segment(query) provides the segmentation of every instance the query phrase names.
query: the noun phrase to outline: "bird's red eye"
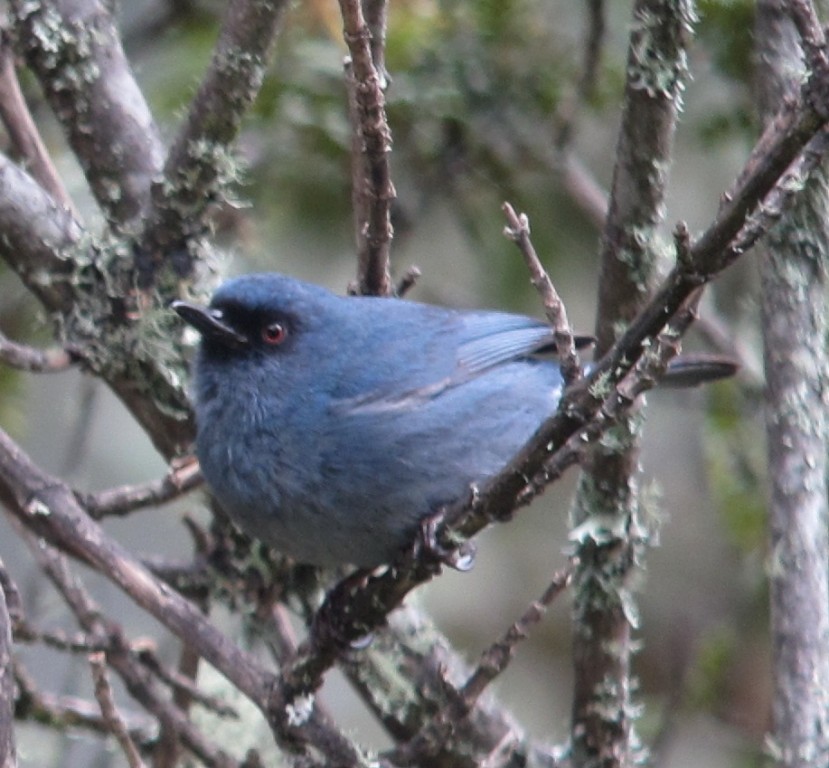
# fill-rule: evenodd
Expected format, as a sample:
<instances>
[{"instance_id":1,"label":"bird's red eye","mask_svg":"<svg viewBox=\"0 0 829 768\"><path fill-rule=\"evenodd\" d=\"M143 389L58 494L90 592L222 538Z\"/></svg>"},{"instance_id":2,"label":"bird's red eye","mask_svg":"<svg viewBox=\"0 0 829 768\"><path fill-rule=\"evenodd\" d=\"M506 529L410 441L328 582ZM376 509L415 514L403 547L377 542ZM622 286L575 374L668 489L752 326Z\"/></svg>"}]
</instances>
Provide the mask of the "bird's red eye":
<instances>
[{"instance_id":1,"label":"bird's red eye","mask_svg":"<svg viewBox=\"0 0 829 768\"><path fill-rule=\"evenodd\" d=\"M275 322L263 327L261 332L262 340L269 345L278 345L283 342L287 335L286 328L281 323Z\"/></svg>"}]
</instances>

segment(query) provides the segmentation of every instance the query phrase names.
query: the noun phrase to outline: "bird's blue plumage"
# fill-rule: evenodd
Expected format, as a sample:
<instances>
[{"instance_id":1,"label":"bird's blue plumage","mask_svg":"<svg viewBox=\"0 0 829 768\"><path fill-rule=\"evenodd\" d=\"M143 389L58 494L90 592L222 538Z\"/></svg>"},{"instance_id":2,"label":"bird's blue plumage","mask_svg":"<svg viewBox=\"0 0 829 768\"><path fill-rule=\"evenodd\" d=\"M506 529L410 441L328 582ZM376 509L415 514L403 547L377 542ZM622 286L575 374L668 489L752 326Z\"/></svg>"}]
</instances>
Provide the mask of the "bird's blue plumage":
<instances>
[{"instance_id":1,"label":"bird's blue plumage","mask_svg":"<svg viewBox=\"0 0 829 768\"><path fill-rule=\"evenodd\" d=\"M188 318L204 336L195 366L195 401L198 427L197 452L207 481L224 508L245 530L304 563L373 565L390 560L396 550L410 542L420 520L497 473L556 408L563 386L558 364L535 354L553 344L549 326L526 317L496 312L463 312L391 298L339 297L323 289L278 274L258 274L234 279L218 289L210 305L211 321ZM285 335L276 344L264 341L263 332L277 323Z\"/></svg>"}]
</instances>

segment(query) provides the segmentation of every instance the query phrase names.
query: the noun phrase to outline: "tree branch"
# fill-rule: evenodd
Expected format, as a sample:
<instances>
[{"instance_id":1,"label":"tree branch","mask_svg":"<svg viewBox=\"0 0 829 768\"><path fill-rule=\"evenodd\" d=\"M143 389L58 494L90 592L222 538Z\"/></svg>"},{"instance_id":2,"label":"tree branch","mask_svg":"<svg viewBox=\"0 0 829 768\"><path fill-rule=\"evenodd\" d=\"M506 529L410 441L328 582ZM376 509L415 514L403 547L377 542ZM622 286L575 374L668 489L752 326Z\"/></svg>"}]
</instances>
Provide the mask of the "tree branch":
<instances>
[{"instance_id":1,"label":"tree branch","mask_svg":"<svg viewBox=\"0 0 829 768\"><path fill-rule=\"evenodd\" d=\"M346 78L353 132L352 147L352 195L358 255L358 294L389 295L392 291L389 261L389 250L393 234L391 223L391 206L397 194L391 180L389 157L391 149L391 132L386 118L384 88L387 80L383 62L383 37L373 34L364 17L362 0L339 0L344 24L344 35L351 57L346 64ZM385 2L374 0L372 4L375 20L385 18Z\"/></svg>"},{"instance_id":2,"label":"tree branch","mask_svg":"<svg viewBox=\"0 0 829 768\"><path fill-rule=\"evenodd\" d=\"M66 485L42 471L0 429L0 496L6 499L21 530L28 530L91 566L111 581L140 606L193 648L231 682L263 712L274 731L275 738L284 744L317 750L338 764L359 766L365 764L358 750L315 710L312 699L298 715L296 701L274 697L277 679L223 635L190 603L157 579L126 550L108 537L80 508L74 495ZM205 748L185 718L148 688L137 661L133 660L128 644L121 640L121 652L108 651L109 662L124 679L132 694L153 712L172 725L189 747L201 756ZM41 559L41 567L55 580L71 607L70 596L79 601L73 609L85 630L103 632L113 637L114 627L100 625L99 610L76 589L67 587L69 576L63 559L44 545L36 552Z\"/></svg>"},{"instance_id":3,"label":"tree branch","mask_svg":"<svg viewBox=\"0 0 829 768\"><path fill-rule=\"evenodd\" d=\"M169 151L163 170L162 180L152 185L152 202L140 243L138 265L140 287L147 288L152 285L157 271L165 263L172 267L174 279L190 278L202 238L207 230L207 216L211 205L221 200L228 183L237 177L236 161L232 159L230 148L237 136L244 116L260 90L288 2L284 0L269 3L256 0L232 0L227 8L216 48L185 120Z\"/></svg>"},{"instance_id":4,"label":"tree branch","mask_svg":"<svg viewBox=\"0 0 829 768\"><path fill-rule=\"evenodd\" d=\"M642 423L632 399L625 399L628 415L612 429L612 440L595 442L585 454L582 473L571 513L571 526L582 534L575 538L578 564L574 578L573 660L575 677L571 732L576 763L622 767L634 762L637 740L633 735L633 706L630 681L631 631L636 622L629 577L641 563L647 543L646 528L640 518L637 472ZM603 233L596 319L597 355L605 354L615 341L619 328L630 322L646 303L657 271L654 244L663 213L668 172L679 107L687 74L686 45L693 17L692 5L685 0L638 0L634 5L627 63L627 81L608 212Z\"/></svg>"},{"instance_id":5,"label":"tree branch","mask_svg":"<svg viewBox=\"0 0 829 768\"><path fill-rule=\"evenodd\" d=\"M537 255L530 239L529 220L525 214L517 215L511 205L506 202L501 206L507 219L507 225L504 231L506 236L517 244L530 272L532 282L542 298L548 320L553 328L557 355L561 362L562 375L567 386L581 379L582 372L572 330L569 324L565 306L555 289L550 278Z\"/></svg>"},{"instance_id":6,"label":"tree branch","mask_svg":"<svg viewBox=\"0 0 829 768\"><path fill-rule=\"evenodd\" d=\"M829 762L829 508L826 495L829 435L829 408L825 395L829 386L829 300L829 180L824 162L808 177L796 203L767 237L760 263L762 294L761 310L766 378L766 423L771 496L768 512L770 566L768 570L772 645L773 729L771 738L777 765L787 768L804 768ZM776 0L758 2L756 34L759 94L762 114L769 119L776 104L795 93L807 67L827 68L824 34L809 1L783 3Z\"/></svg>"},{"instance_id":7,"label":"tree branch","mask_svg":"<svg viewBox=\"0 0 829 768\"><path fill-rule=\"evenodd\" d=\"M108 680L106 670L106 658L104 652L97 652L89 655L89 664L93 675L95 697L99 704L103 718L109 732L114 735L120 746L130 768L145 768L145 763L141 758L137 748L130 735L125 722L116 707L111 687Z\"/></svg>"},{"instance_id":8,"label":"tree branch","mask_svg":"<svg viewBox=\"0 0 829 768\"><path fill-rule=\"evenodd\" d=\"M99 707L93 702L66 696L60 697L39 691L34 681L19 661L14 666L14 679L19 692L15 716L20 720L46 723L57 730L84 729L103 735L108 732ZM154 723L147 718L130 717L127 723L128 731L132 739L140 745L149 745L153 739Z\"/></svg>"},{"instance_id":9,"label":"tree branch","mask_svg":"<svg viewBox=\"0 0 829 768\"><path fill-rule=\"evenodd\" d=\"M157 481L140 485L129 485L88 494L76 494L81 504L93 519L101 519L107 516L122 516L141 508L163 504L189 492L202 484L203 480L198 463L194 460L184 464L172 467L167 475Z\"/></svg>"},{"instance_id":10,"label":"tree branch","mask_svg":"<svg viewBox=\"0 0 829 768\"><path fill-rule=\"evenodd\" d=\"M8 32L4 30L0 35L0 115L15 149L32 175L56 201L73 214L77 215L72 202L53 164L24 98L18 80Z\"/></svg>"},{"instance_id":11,"label":"tree branch","mask_svg":"<svg viewBox=\"0 0 829 768\"><path fill-rule=\"evenodd\" d=\"M458 727L469 715L489 684L505 671L511 660L518 644L527 638L532 627L540 621L549 606L569 585L572 574L572 566L556 573L545 591L504 634L501 638L484 651L477 666L460 689L452 689L448 705L423 726L414 738L389 753L388 757L394 765L426 765L439 754ZM444 681L444 688L449 687L448 681Z\"/></svg>"},{"instance_id":12,"label":"tree branch","mask_svg":"<svg viewBox=\"0 0 829 768\"><path fill-rule=\"evenodd\" d=\"M10 340L0 333L0 361L14 368L31 372L38 372L53 373L65 371L75 362L70 352L65 349L58 348L47 350L39 350Z\"/></svg>"},{"instance_id":13,"label":"tree branch","mask_svg":"<svg viewBox=\"0 0 829 768\"><path fill-rule=\"evenodd\" d=\"M45 0L41 3L12 0L10 4L17 46L38 78L48 101L61 124L89 182L96 199L108 218L120 232L134 229L149 203L150 182L161 169L163 148L152 116L127 62L113 18L103 0Z\"/></svg>"},{"instance_id":14,"label":"tree branch","mask_svg":"<svg viewBox=\"0 0 829 768\"><path fill-rule=\"evenodd\" d=\"M14 727L15 695L12 655L12 623L7 603L5 589L0 588L0 768L15 768L17 764Z\"/></svg>"}]
</instances>

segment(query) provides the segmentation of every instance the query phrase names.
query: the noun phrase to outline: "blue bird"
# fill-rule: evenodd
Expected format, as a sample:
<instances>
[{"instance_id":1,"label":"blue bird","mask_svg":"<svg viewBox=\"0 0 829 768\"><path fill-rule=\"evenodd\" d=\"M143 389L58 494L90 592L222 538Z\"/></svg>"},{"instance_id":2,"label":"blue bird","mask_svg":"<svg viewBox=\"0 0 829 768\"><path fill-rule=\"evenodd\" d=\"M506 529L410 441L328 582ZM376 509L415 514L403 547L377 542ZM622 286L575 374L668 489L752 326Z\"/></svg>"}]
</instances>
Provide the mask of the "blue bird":
<instances>
[{"instance_id":1,"label":"blue bird","mask_svg":"<svg viewBox=\"0 0 829 768\"><path fill-rule=\"evenodd\" d=\"M328 566L349 563L367 568L390 561L398 550L410 543L423 520L497 474L557 407L564 383L557 361L541 355L555 349L550 326L529 317L492 311L460 311L392 298L338 296L323 288L270 272L236 278L219 287L208 308L177 300L171 307L203 338L194 363L197 433L196 450L206 481L222 507L244 530L300 562ZM577 337L579 347L591 343L590 337ZM679 366L676 375L681 378L690 366Z\"/></svg>"}]
</instances>

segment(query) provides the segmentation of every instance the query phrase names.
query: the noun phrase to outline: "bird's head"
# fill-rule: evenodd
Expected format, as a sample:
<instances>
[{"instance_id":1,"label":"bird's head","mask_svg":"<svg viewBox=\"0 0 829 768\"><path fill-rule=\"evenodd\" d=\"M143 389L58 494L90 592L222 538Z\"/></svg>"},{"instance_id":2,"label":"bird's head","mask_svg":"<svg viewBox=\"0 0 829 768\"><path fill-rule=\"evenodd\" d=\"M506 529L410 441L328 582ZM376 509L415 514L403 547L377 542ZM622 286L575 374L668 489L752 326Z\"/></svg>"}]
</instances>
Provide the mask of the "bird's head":
<instances>
[{"instance_id":1,"label":"bird's head","mask_svg":"<svg viewBox=\"0 0 829 768\"><path fill-rule=\"evenodd\" d=\"M170 306L189 325L202 335L202 354L210 359L221 358L258 357L288 348L297 334L318 316L320 306L330 294L324 291L278 274L253 274L228 281L217 290L208 307L184 301L174 301Z\"/></svg>"}]
</instances>

